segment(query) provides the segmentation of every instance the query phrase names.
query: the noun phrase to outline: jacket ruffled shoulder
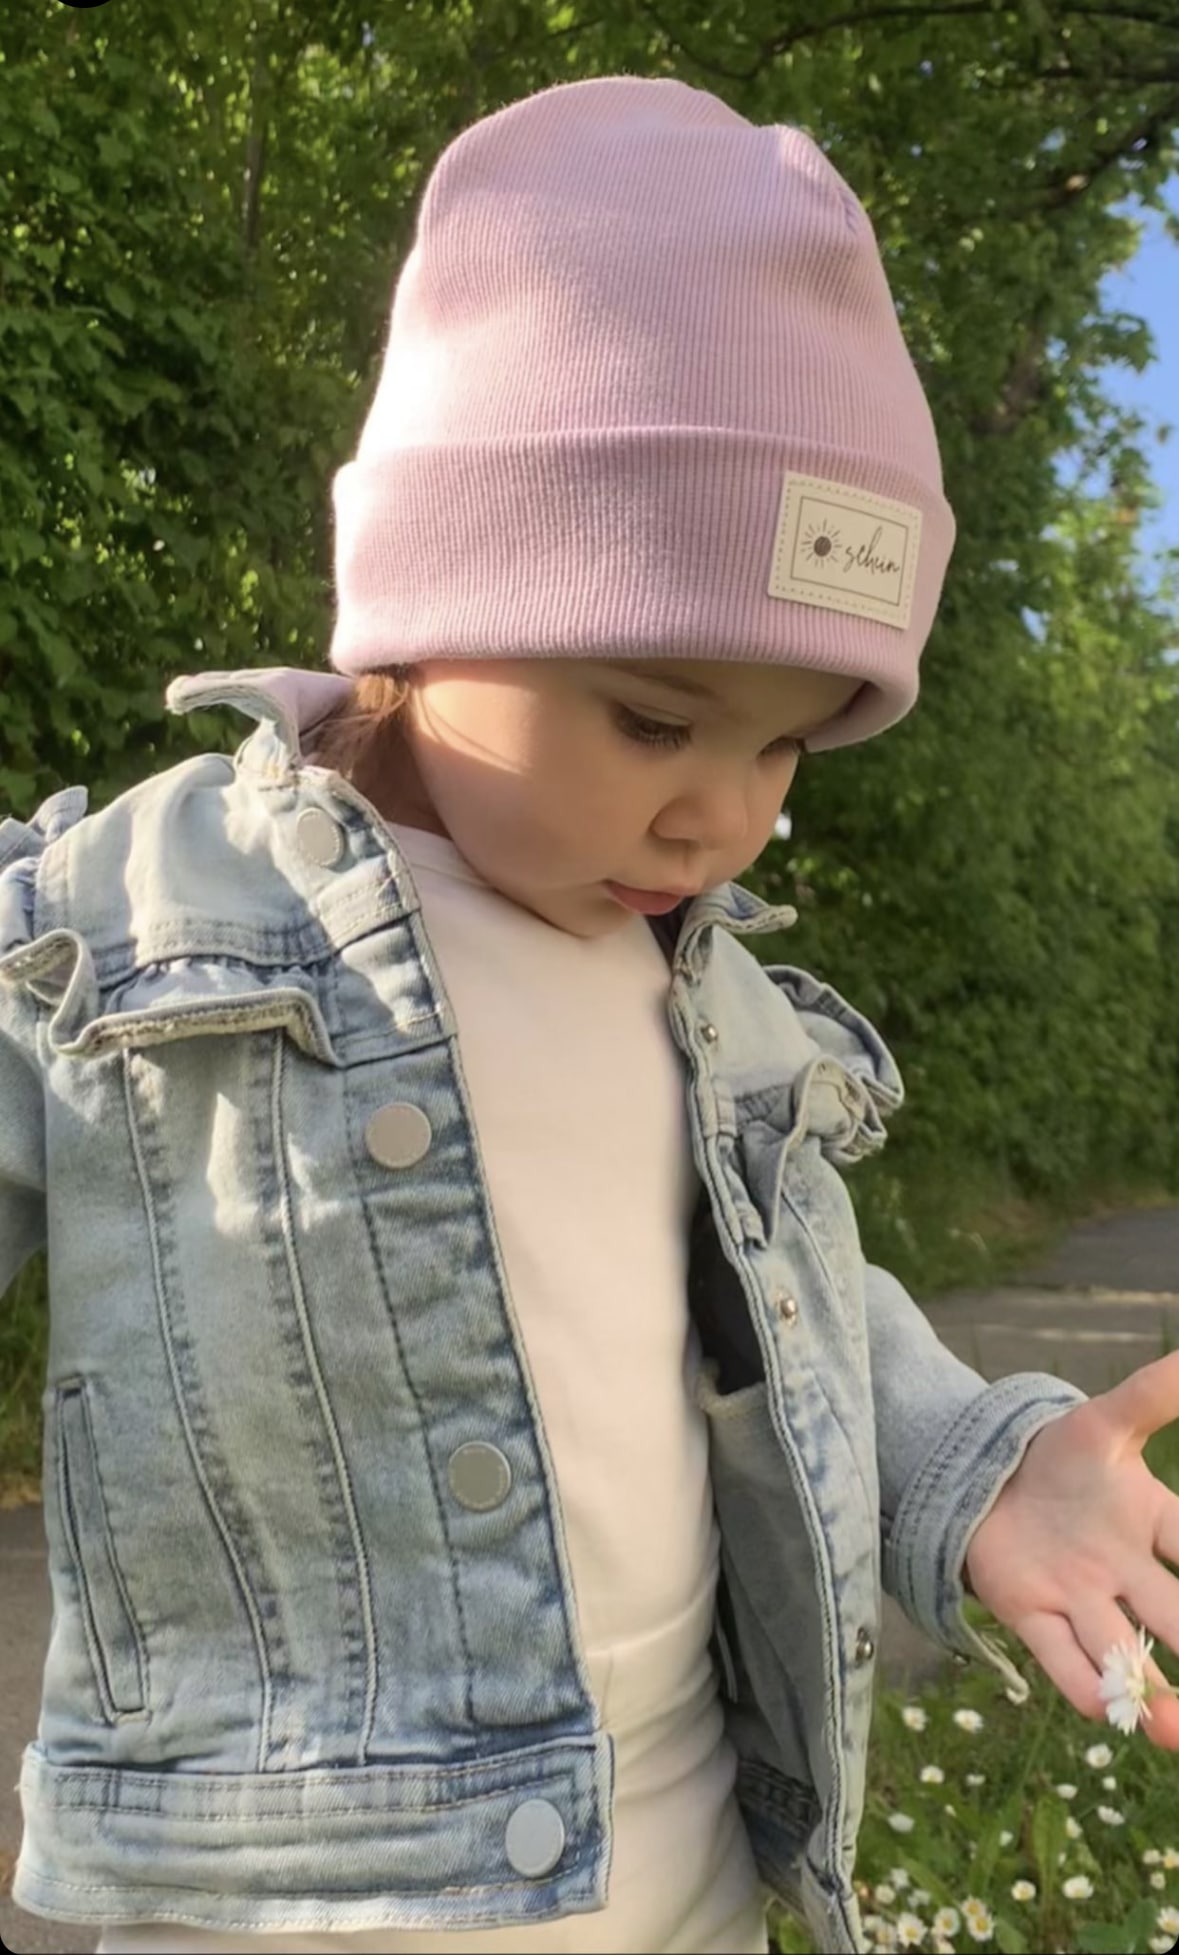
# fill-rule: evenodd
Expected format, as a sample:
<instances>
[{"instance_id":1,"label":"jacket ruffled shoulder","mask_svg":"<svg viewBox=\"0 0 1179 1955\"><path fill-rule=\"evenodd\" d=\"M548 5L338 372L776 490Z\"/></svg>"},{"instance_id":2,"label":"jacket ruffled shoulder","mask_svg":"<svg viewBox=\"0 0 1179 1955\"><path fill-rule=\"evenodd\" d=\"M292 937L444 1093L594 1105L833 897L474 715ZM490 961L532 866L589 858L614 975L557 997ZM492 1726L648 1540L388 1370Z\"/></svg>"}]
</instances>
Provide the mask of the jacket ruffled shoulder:
<instances>
[{"instance_id":1,"label":"jacket ruffled shoulder","mask_svg":"<svg viewBox=\"0 0 1179 1955\"><path fill-rule=\"evenodd\" d=\"M802 969L786 965L766 965L764 971L788 1000L816 1055L794 1080L794 1117L796 1128L819 1133L826 1155L839 1165L849 1165L884 1145L886 1120L900 1108L905 1098L902 1076L888 1047L876 1028L835 990Z\"/></svg>"},{"instance_id":2,"label":"jacket ruffled shoulder","mask_svg":"<svg viewBox=\"0 0 1179 1955\"><path fill-rule=\"evenodd\" d=\"M86 815L89 789L82 785L73 785L56 792L43 801L29 822L10 816L0 821L0 958L12 949L29 943L35 933L35 885L38 868L47 848Z\"/></svg>"}]
</instances>

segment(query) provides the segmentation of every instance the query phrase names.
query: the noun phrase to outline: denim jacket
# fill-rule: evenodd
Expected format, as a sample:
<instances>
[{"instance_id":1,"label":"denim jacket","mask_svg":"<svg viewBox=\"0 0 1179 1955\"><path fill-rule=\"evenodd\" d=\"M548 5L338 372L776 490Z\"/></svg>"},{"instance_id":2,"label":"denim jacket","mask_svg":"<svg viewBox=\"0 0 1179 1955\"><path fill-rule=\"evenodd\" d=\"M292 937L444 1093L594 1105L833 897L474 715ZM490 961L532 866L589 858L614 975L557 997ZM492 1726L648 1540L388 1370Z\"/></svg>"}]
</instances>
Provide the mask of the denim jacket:
<instances>
[{"instance_id":1,"label":"denim jacket","mask_svg":"<svg viewBox=\"0 0 1179 1955\"><path fill-rule=\"evenodd\" d=\"M220 1929L472 1928L534 1922L604 1905L611 1861L613 1758L589 1691L549 1453L514 1335L446 997L405 860L375 807L340 776L304 758L300 736L338 697L339 677L278 669L189 675L167 690L172 712L226 703L258 722L233 755L208 751L152 776L94 814L75 785L0 830L0 1293L34 1249L48 1244L51 1327L45 1398L44 1507L54 1608L39 1727L22 1760L23 1843L13 1893L23 1908L74 1921L178 1920ZM796 920L730 882L651 922L669 960L668 1016L681 1061L701 1197L691 1235L688 1300L704 1353L696 1392L707 1419L721 1558L713 1648L744 1818L763 1882L810 1921L817 1949L865 1948L852 1882L884 1586L928 1637L1027 1689L1000 1649L963 1619L967 1543L1038 1429L1084 1396L1048 1374L1016 1374L990 1385L946 1350L898 1281L864 1261L842 1170L879 1147L903 1085L880 1035L834 991L794 966L762 966L740 940ZM491 1511L464 1509L446 1473L457 1447L490 1438L511 1463L511 1494ZM367 1143L375 1113L393 1104L413 1120L414 1148L381 1160ZM397 1238L389 1236L390 1182L401 1190Z\"/></svg>"}]
</instances>

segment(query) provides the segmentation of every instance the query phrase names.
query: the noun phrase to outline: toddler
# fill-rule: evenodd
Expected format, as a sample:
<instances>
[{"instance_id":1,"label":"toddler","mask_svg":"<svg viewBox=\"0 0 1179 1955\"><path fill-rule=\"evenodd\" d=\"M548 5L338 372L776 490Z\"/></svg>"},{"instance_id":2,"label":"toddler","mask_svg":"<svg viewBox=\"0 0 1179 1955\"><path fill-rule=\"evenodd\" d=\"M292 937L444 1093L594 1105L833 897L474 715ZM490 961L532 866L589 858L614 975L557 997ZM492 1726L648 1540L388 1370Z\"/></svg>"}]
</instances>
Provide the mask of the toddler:
<instances>
[{"instance_id":1,"label":"toddler","mask_svg":"<svg viewBox=\"0 0 1179 1955\"><path fill-rule=\"evenodd\" d=\"M674 80L616 76L554 86L476 122L443 152L424 190L368 423L335 484L338 614L327 673L281 668L187 675L167 689L172 711L225 703L257 723L233 754L201 753L88 814L81 786L0 827L0 1287L47 1241L52 1302L43 1499L55 1606L38 1734L23 1756L20 1906L101 1929L101 1951L766 1951L768 1896L804 1913L818 1950L866 1948L852 1882L884 1586L938 1643L1027 1685L961 1612L980 1546L988 1517L1009 1530L1031 1443L1089 1409L1081 1393L1045 1374L986 1382L944 1349L897 1281L864 1261L841 1171L881 1145L902 1084L880 1035L833 990L794 966L762 965L740 939L795 923L736 882L768 844L802 755L867 740L909 712L953 539L933 429L863 209L814 142Z\"/></svg>"}]
</instances>

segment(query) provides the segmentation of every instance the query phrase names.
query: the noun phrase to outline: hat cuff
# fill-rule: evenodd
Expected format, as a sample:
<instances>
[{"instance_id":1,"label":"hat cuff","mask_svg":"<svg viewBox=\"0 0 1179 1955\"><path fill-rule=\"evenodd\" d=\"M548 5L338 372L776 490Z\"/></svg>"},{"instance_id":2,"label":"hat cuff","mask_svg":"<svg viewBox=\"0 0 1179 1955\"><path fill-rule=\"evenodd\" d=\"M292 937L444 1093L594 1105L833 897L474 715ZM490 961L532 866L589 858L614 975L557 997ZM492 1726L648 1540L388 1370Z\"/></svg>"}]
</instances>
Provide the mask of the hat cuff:
<instances>
[{"instance_id":1,"label":"hat cuff","mask_svg":"<svg viewBox=\"0 0 1179 1955\"><path fill-rule=\"evenodd\" d=\"M919 656L933 620L955 533L950 505L929 483L891 462L755 433L707 428L634 428L422 446L344 465L335 475L337 617L328 659L344 674L432 658L660 656L793 665L857 677L865 684L847 711L807 741L815 751L868 738L904 715L915 702ZM922 532L910 614L905 628L767 593L784 476L789 470L909 504L921 511Z\"/></svg>"}]
</instances>

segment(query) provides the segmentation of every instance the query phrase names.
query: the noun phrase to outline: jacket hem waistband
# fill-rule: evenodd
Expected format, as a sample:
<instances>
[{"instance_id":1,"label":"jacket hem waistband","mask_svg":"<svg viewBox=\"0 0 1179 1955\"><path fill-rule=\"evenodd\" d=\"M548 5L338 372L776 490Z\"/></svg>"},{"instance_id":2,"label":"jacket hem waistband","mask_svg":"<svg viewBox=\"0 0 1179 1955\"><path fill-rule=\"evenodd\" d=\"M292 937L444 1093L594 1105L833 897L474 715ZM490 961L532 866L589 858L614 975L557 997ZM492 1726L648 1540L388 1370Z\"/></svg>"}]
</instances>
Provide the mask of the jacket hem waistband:
<instances>
[{"instance_id":1,"label":"jacket hem waistband","mask_svg":"<svg viewBox=\"0 0 1179 1955\"><path fill-rule=\"evenodd\" d=\"M601 1909L606 1904L611 1853L612 1746L606 1733L584 1743L539 1746L456 1766L375 1766L261 1774L176 1772L55 1764L34 1744L25 1749L20 1780L25 1832L11 1897L29 1912L67 1921L106 1924L164 1920L221 1931L292 1932L380 1929L476 1929L521 1924ZM535 1875L520 1871L509 1857L509 1823L523 1805L544 1801L561 1819L546 1815L548 1836L564 1836L553 1866Z\"/></svg>"}]
</instances>

